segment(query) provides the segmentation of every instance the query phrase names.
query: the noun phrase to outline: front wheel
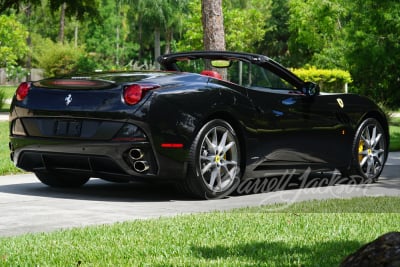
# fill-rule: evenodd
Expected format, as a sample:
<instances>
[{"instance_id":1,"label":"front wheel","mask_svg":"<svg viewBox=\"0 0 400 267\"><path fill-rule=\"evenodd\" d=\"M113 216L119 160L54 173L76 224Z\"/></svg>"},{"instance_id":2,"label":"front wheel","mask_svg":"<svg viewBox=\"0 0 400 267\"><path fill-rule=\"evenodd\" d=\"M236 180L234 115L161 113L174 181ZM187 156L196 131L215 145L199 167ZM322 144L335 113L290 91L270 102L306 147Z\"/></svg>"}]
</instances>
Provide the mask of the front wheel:
<instances>
[{"instance_id":1,"label":"front wheel","mask_svg":"<svg viewBox=\"0 0 400 267\"><path fill-rule=\"evenodd\" d=\"M225 196L232 192L239 183L240 161L240 147L238 139L234 130L228 122L220 119L214 119L205 124L198 133L192 145L190 152L189 172L186 181L185 179L186 186L192 194L198 197L210 199Z\"/></svg>"},{"instance_id":2,"label":"front wheel","mask_svg":"<svg viewBox=\"0 0 400 267\"><path fill-rule=\"evenodd\" d=\"M388 145L387 135L379 122L373 118L368 118L362 122L357 131L353 143L353 159L352 168L350 174L360 176L364 181L371 182L376 182L382 171L387 158L388 153L387 149Z\"/></svg>"},{"instance_id":3,"label":"front wheel","mask_svg":"<svg viewBox=\"0 0 400 267\"><path fill-rule=\"evenodd\" d=\"M90 177L83 175L69 174L65 173L49 172L36 172L35 174L36 176L42 183L51 187L66 188L74 188L79 187L85 184L90 178Z\"/></svg>"}]
</instances>

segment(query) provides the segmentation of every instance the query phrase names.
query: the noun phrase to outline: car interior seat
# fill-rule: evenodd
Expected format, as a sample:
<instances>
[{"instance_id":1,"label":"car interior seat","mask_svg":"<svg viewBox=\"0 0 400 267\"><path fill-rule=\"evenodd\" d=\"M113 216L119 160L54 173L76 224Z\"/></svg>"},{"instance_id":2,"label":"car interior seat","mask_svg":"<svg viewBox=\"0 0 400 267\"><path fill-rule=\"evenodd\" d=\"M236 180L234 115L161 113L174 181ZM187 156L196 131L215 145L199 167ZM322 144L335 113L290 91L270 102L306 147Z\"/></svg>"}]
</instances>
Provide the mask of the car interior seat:
<instances>
[{"instance_id":1,"label":"car interior seat","mask_svg":"<svg viewBox=\"0 0 400 267\"><path fill-rule=\"evenodd\" d=\"M220 75L217 71L209 70L204 70L199 74L211 77L218 79L222 79L221 73Z\"/></svg>"}]
</instances>

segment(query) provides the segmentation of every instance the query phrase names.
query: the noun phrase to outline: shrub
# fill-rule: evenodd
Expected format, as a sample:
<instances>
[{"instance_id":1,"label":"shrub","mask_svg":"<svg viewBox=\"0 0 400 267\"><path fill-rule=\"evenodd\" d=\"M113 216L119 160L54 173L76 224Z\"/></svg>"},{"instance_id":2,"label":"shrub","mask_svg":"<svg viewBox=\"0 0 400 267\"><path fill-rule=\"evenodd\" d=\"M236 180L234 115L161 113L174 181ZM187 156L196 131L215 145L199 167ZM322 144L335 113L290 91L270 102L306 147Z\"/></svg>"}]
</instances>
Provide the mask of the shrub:
<instances>
[{"instance_id":1,"label":"shrub","mask_svg":"<svg viewBox=\"0 0 400 267\"><path fill-rule=\"evenodd\" d=\"M352 79L350 73L346 71L335 69L330 70L328 69L318 69L313 67L306 69L292 69L293 72L302 79L306 81L311 81L319 84L321 91L327 92L338 93L345 92L345 85L351 83Z\"/></svg>"},{"instance_id":2,"label":"shrub","mask_svg":"<svg viewBox=\"0 0 400 267\"><path fill-rule=\"evenodd\" d=\"M35 55L35 59L39 67L44 69L45 76L58 76L67 75L74 72L78 71L78 65L79 61L85 53L82 48L78 47L74 47L73 45L66 43L67 44L55 43L50 40L45 40L43 47L38 47Z\"/></svg>"},{"instance_id":3,"label":"shrub","mask_svg":"<svg viewBox=\"0 0 400 267\"><path fill-rule=\"evenodd\" d=\"M12 81L16 83L19 83L26 77L29 72L28 70L20 66L16 66L12 65L6 68L7 78L8 81Z\"/></svg>"},{"instance_id":4,"label":"shrub","mask_svg":"<svg viewBox=\"0 0 400 267\"><path fill-rule=\"evenodd\" d=\"M78 58L78 60L76 63L76 71L81 73L85 73L92 72L99 68L98 65L93 57L83 54Z\"/></svg>"}]
</instances>

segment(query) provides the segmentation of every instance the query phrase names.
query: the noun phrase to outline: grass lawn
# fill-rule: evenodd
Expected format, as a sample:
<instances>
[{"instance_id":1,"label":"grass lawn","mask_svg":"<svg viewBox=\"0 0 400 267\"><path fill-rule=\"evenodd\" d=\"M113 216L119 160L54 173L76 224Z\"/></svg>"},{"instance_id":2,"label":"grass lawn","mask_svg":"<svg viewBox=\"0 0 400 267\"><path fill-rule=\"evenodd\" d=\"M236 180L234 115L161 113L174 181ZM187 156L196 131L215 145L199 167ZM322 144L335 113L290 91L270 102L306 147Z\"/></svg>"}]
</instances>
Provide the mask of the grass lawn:
<instances>
[{"instance_id":1,"label":"grass lawn","mask_svg":"<svg viewBox=\"0 0 400 267\"><path fill-rule=\"evenodd\" d=\"M391 137L390 144L390 151L400 151L400 118L390 118L390 128L389 126L390 134L390 139Z\"/></svg>"},{"instance_id":2,"label":"grass lawn","mask_svg":"<svg viewBox=\"0 0 400 267\"><path fill-rule=\"evenodd\" d=\"M2 95L4 99L11 99L13 96L17 87L18 86L0 86L0 95ZM10 104L0 103L0 112L8 112L9 110Z\"/></svg>"},{"instance_id":3,"label":"grass lawn","mask_svg":"<svg viewBox=\"0 0 400 267\"><path fill-rule=\"evenodd\" d=\"M280 206L268 206L235 210L228 212L218 212L136 221L38 234L31 234L14 237L0 238L0 266L338 266L342 259L366 243L385 233L392 231L399 231L399 215L400 198L390 197L372 197L347 200L310 201L294 205L285 210L275 213L270 211Z\"/></svg>"},{"instance_id":4,"label":"grass lawn","mask_svg":"<svg viewBox=\"0 0 400 267\"><path fill-rule=\"evenodd\" d=\"M6 121L4 122L0 122L0 175L3 175L17 173L23 172L22 171L16 168L10 160L8 142L9 144L9 135L8 122Z\"/></svg>"},{"instance_id":5,"label":"grass lawn","mask_svg":"<svg viewBox=\"0 0 400 267\"><path fill-rule=\"evenodd\" d=\"M0 92L3 92L5 96L6 99L8 99L12 98L17 88L17 86L0 86Z\"/></svg>"}]
</instances>

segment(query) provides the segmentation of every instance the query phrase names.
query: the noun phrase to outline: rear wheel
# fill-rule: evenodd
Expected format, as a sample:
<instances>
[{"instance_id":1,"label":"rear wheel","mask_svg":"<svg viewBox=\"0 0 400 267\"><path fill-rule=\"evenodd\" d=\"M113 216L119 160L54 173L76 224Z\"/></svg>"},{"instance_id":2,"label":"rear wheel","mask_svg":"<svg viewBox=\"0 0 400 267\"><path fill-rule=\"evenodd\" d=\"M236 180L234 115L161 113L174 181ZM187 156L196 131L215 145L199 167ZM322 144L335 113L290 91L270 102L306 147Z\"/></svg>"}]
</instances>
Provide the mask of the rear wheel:
<instances>
[{"instance_id":1,"label":"rear wheel","mask_svg":"<svg viewBox=\"0 0 400 267\"><path fill-rule=\"evenodd\" d=\"M368 118L362 122L357 131L353 144L353 162L350 174L359 176L366 182L376 182L382 171L387 158L387 147L388 143L387 136L380 123L375 118Z\"/></svg>"},{"instance_id":2,"label":"rear wheel","mask_svg":"<svg viewBox=\"0 0 400 267\"><path fill-rule=\"evenodd\" d=\"M65 173L49 172L36 172L35 174L36 176L42 183L47 185L51 187L68 188L72 188L79 187L85 184L90 178L90 177L83 175L69 174Z\"/></svg>"},{"instance_id":3,"label":"rear wheel","mask_svg":"<svg viewBox=\"0 0 400 267\"><path fill-rule=\"evenodd\" d=\"M203 126L198 133L192 145L190 152L190 166L187 179L184 181L185 187L191 194L201 198L216 198L225 196L232 192L238 184L239 180L240 154L240 148L238 139L234 130L229 123L223 120L217 119L210 121Z\"/></svg>"}]
</instances>

